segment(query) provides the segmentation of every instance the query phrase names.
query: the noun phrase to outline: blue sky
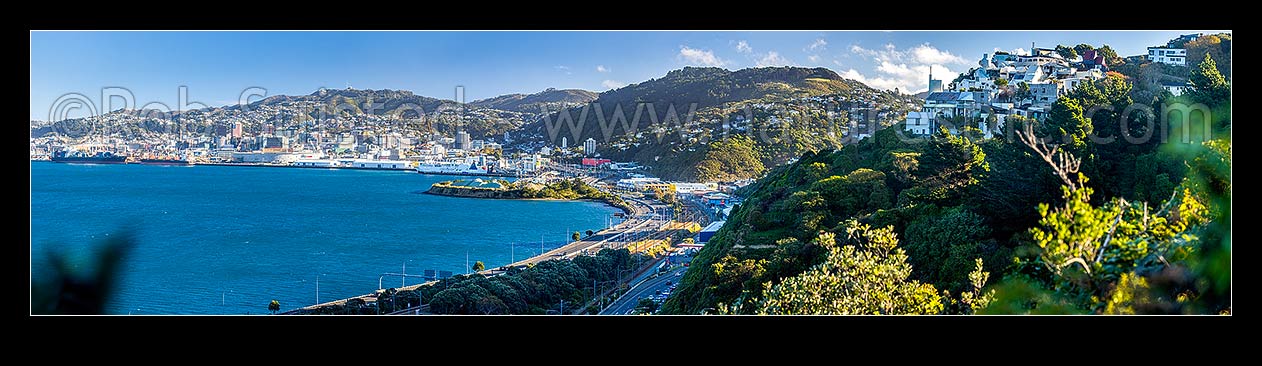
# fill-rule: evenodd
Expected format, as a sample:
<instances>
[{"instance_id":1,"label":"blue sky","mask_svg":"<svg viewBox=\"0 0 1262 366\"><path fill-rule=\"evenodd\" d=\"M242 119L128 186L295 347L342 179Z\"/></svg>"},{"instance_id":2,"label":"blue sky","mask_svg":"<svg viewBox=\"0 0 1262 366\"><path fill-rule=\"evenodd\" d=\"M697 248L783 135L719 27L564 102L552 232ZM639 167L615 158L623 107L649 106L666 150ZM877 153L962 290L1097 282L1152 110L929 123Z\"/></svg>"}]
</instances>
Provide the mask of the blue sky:
<instances>
[{"instance_id":1,"label":"blue sky","mask_svg":"<svg viewBox=\"0 0 1262 366\"><path fill-rule=\"evenodd\" d=\"M187 106L234 104L246 88L262 87L267 95L311 93L319 88L406 89L422 95L452 100L456 86L464 86L468 101L510 93L532 93L551 87L599 91L663 76L668 71L686 66L718 66L733 70L750 67L787 65L825 67L878 88L917 92L927 89L927 71L932 64L936 78L948 80L976 64L981 55L999 49L1009 51L1066 44L1108 44L1124 56L1144 53L1147 46L1162 44L1179 34L1217 31L1189 30L1182 31L1086 32L814 32L390 32L32 32L30 36L31 119L49 120L50 110L68 93L82 93L100 110L103 88L118 87L129 89L138 108L154 101L178 110L181 86L187 86ZM113 106L122 106L122 99L114 97ZM82 109L68 115L78 117Z\"/></svg>"}]
</instances>

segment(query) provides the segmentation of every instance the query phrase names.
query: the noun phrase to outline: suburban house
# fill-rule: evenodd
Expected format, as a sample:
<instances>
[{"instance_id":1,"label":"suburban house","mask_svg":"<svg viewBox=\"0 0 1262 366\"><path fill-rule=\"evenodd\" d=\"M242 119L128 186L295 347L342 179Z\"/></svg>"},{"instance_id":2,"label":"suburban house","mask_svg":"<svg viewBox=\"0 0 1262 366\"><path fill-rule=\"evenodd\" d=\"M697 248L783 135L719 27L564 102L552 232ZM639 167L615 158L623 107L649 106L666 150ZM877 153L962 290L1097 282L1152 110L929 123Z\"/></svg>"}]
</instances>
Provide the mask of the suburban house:
<instances>
[{"instance_id":1,"label":"suburban house","mask_svg":"<svg viewBox=\"0 0 1262 366\"><path fill-rule=\"evenodd\" d=\"M1149 61L1179 66L1187 66L1187 55L1186 44L1201 37L1204 34L1198 33L1182 35L1168 42L1165 46L1151 47L1147 48L1148 52L1146 57Z\"/></svg>"},{"instance_id":2,"label":"suburban house","mask_svg":"<svg viewBox=\"0 0 1262 366\"><path fill-rule=\"evenodd\" d=\"M1156 47L1148 47L1148 59L1153 62L1179 66L1186 66L1186 49L1180 48Z\"/></svg>"},{"instance_id":3,"label":"suburban house","mask_svg":"<svg viewBox=\"0 0 1262 366\"><path fill-rule=\"evenodd\" d=\"M1085 81L1103 79L1108 68L1104 57L1093 50L1087 52L1079 59L1067 60L1054 49L1035 48L1029 55L1018 55L998 51L994 55L984 54L977 66L964 73L943 91L930 90L920 111L909 112L904 119L904 129L914 135L929 135L946 126L950 133L958 133L958 127L969 126L977 128L989 139L1001 127L1009 114L1031 118L1043 118L1050 107L1059 97L1071 91Z\"/></svg>"},{"instance_id":4,"label":"suburban house","mask_svg":"<svg viewBox=\"0 0 1262 366\"><path fill-rule=\"evenodd\" d=\"M1161 82L1161 87L1165 90L1169 92L1174 96L1179 96L1191 87L1190 83L1184 82Z\"/></svg>"}]
</instances>

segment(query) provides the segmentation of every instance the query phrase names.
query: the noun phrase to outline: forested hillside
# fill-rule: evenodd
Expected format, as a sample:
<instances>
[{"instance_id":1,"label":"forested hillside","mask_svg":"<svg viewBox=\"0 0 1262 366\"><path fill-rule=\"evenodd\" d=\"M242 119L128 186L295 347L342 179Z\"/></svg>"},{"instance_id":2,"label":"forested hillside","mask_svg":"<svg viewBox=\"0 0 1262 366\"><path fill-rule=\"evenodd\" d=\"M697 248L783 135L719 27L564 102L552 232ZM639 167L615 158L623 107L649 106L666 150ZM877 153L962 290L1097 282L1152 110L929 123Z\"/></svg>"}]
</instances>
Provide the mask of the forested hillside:
<instances>
[{"instance_id":1,"label":"forested hillside","mask_svg":"<svg viewBox=\"0 0 1262 366\"><path fill-rule=\"evenodd\" d=\"M652 167L652 173L665 179L688 180L732 180L758 177L765 172L764 168L777 165L804 152L839 148L855 133L848 124L856 115L870 113L873 125L887 126L919 103L913 96L874 89L854 80L846 79L826 68L778 67L751 68L734 71L711 67L687 67L658 78L601 93L591 104L550 113L538 121L522 127L523 134L543 139L535 142L559 146L564 136L572 147L589 138L597 139L601 155L620 161L634 161Z\"/></svg>"},{"instance_id":2,"label":"forested hillside","mask_svg":"<svg viewBox=\"0 0 1262 366\"><path fill-rule=\"evenodd\" d=\"M1230 312L1230 231L1231 163L1230 86L1208 57L1191 72L1195 89L1177 98L1166 95L1151 106L1161 115L1161 104L1204 105L1211 113L1208 121L1199 113L1170 112L1164 122L1120 124L1122 111L1132 104L1132 81L1117 73L1100 82L1085 83L1057 101L1046 121L1038 122L1011 117L1000 138L981 140L967 133L957 136L941 133L928 140L900 140L892 128L837 151L804 154L797 163L774 170L752 187L748 198L694 260L676 292L663 306L663 313L846 314L1092 313L1096 314L1171 313L1212 314ZM1083 110L1093 106L1112 106L1086 117Z\"/></svg>"}]
</instances>

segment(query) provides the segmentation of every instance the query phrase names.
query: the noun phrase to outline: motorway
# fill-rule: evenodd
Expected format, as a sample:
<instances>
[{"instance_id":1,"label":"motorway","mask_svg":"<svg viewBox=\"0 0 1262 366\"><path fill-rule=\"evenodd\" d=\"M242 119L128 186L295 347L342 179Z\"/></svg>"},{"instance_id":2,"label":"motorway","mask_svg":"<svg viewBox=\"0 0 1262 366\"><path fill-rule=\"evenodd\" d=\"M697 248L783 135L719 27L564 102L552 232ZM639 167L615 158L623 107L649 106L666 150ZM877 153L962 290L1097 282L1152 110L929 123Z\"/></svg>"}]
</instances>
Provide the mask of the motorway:
<instances>
[{"instance_id":1,"label":"motorway","mask_svg":"<svg viewBox=\"0 0 1262 366\"><path fill-rule=\"evenodd\" d=\"M640 283L633 288L600 313L600 315L625 315L630 314L635 308L641 298L653 296L657 291L667 292L671 284L677 284L683 273L688 267L680 266L668 272Z\"/></svg>"},{"instance_id":2,"label":"motorway","mask_svg":"<svg viewBox=\"0 0 1262 366\"><path fill-rule=\"evenodd\" d=\"M661 225L666 222L645 217L652 209L661 209L642 199L625 199L632 207L633 213L629 214L627 220L612 227L602 230L582 239L551 250L542 255L536 256L510 264L504 267L525 266L543 261L555 259L570 259L583 253L594 252L604 248L620 248L627 242L641 239L659 231L653 224ZM498 274L498 268L481 272L485 275Z\"/></svg>"}]
</instances>

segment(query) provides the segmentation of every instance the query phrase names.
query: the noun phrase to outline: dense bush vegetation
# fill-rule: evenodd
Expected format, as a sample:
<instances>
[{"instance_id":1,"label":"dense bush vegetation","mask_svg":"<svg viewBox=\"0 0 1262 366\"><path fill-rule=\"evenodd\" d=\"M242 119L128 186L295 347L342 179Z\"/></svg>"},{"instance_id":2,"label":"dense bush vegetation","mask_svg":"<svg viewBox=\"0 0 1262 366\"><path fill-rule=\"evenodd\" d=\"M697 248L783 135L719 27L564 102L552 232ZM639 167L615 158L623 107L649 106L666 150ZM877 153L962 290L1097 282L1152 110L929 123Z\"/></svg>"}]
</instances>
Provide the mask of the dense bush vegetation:
<instances>
[{"instance_id":1,"label":"dense bush vegetation","mask_svg":"<svg viewBox=\"0 0 1262 366\"><path fill-rule=\"evenodd\" d=\"M1191 72L1195 89L1179 98L1164 95L1158 104L1203 103L1212 113L1208 122L1202 114L1170 112L1166 124L1120 123L1133 99L1132 81L1119 74L1082 85L1057 101L1045 121L1010 118L1001 138L976 141L967 130L959 136L939 133L927 141L901 139L898 125L838 151L804 154L797 163L775 169L743 193L750 195L695 259L675 294L663 305L662 313L999 313L1217 313L1230 311L1230 86L1208 57ZM1121 140L1156 130L1168 131L1169 139L1132 143ZM1049 144L1021 138L1026 133L1048 138ZM844 246L837 244L832 233L846 233ZM981 291L988 277L995 292ZM1114 107L1086 114L1094 106ZM1114 143L1096 142L1101 138L1114 137Z\"/></svg>"},{"instance_id":2,"label":"dense bush vegetation","mask_svg":"<svg viewBox=\"0 0 1262 366\"><path fill-rule=\"evenodd\" d=\"M580 256L572 260L549 260L525 269L513 269L506 274L488 278L481 275L461 276L445 280L420 290L433 313L440 314L543 314L548 310L560 310L561 301L565 300L567 313L577 310L585 302L593 298L593 281L608 285L638 266L639 258L630 254L626 249L617 250L603 249L594 256Z\"/></svg>"}]
</instances>

